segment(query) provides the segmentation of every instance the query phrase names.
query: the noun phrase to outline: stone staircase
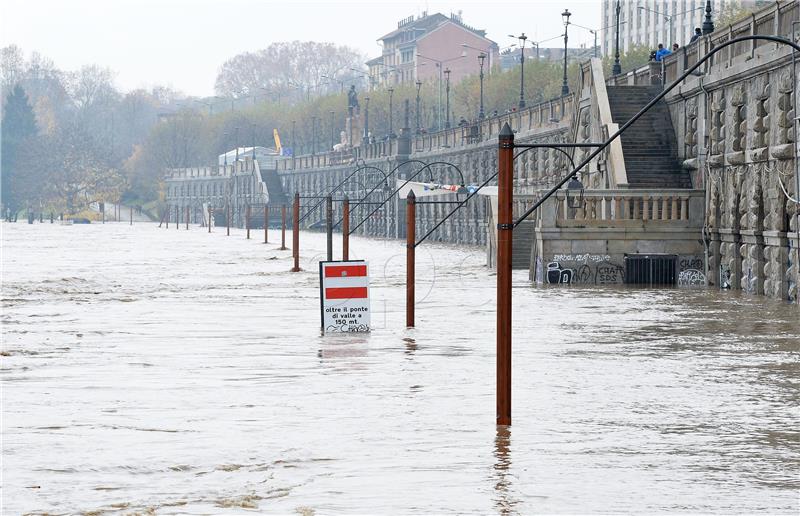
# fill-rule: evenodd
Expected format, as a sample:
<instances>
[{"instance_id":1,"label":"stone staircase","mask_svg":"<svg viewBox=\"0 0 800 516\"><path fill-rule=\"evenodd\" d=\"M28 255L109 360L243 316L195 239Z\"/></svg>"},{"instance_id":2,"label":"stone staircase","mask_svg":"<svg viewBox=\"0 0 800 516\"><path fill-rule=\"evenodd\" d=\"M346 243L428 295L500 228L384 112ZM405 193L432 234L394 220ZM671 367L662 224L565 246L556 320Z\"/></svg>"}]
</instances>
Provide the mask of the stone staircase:
<instances>
[{"instance_id":1,"label":"stone staircase","mask_svg":"<svg viewBox=\"0 0 800 516\"><path fill-rule=\"evenodd\" d=\"M261 178L266 186L269 198L269 204L274 207L280 206L284 204L290 205L290 202L283 189L281 181L276 170L272 169L260 169Z\"/></svg>"},{"instance_id":2,"label":"stone staircase","mask_svg":"<svg viewBox=\"0 0 800 516\"><path fill-rule=\"evenodd\" d=\"M655 105L621 135L621 139L629 188L659 188L668 189L692 187L690 174L680 166L677 154L677 145L667 104L662 100ZM621 126L658 94L659 88L648 86L607 86L612 119Z\"/></svg>"}]
</instances>

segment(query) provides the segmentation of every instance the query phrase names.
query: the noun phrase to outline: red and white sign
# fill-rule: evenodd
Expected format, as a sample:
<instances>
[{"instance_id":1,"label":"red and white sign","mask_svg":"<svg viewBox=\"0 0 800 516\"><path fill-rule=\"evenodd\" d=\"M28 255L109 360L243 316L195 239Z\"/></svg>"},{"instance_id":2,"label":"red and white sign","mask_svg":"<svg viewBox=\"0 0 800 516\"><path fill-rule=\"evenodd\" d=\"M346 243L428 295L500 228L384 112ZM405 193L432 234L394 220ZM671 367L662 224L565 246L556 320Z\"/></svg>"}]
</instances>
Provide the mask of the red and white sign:
<instances>
[{"instance_id":1,"label":"red and white sign","mask_svg":"<svg viewBox=\"0 0 800 516\"><path fill-rule=\"evenodd\" d=\"M344 332L370 332L370 314L368 265L366 261L338 261L328 262L319 262L320 268L321 323L323 332L339 333Z\"/></svg>"}]
</instances>

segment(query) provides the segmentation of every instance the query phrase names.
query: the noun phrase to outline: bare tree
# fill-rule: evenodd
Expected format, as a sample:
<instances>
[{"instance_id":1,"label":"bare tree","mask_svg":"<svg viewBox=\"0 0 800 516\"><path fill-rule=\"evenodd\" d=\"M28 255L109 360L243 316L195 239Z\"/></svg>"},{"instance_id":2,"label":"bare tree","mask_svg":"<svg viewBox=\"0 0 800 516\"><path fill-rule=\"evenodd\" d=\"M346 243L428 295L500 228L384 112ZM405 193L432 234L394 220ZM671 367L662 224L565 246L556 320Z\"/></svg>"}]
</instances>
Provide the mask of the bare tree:
<instances>
[{"instance_id":1,"label":"bare tree","mask_svg":"<svg viewBox=\"0 0 800 516\"><path fill-rule=\"evenodd\" d=\"M262 50L240 54L230 59L223 64L217 77L215 88L218 95L237 98L262 93L264 88L273 94L298 99L307 99L320 93L338 91L339 86L333 79L350 74L350 68L363 66L364 56L352 48L326 43L294 41L275 43Z\"/></svg>"}]
</instances>

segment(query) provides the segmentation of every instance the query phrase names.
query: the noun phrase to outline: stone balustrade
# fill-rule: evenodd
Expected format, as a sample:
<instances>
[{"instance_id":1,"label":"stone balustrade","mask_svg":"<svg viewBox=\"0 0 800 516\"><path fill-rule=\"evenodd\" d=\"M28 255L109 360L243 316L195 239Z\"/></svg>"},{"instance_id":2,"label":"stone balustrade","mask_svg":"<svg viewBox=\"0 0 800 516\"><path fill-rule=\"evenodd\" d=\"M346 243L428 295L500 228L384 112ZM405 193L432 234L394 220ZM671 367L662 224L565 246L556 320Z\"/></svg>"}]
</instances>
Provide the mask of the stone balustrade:
<instances>
[{"instance_id":1,"label":"stone balustrade","mask_svg":"<svg viewBox=\"0 0 800 516\"><path fill-rule=\"evenodd\" d=\"M703 192L698 190L661 190L657 192L634 190L608 190L575 192L562 189L555 196L558 207L558 224L580 223L590 221L607 223L617 221L690 221L691 214L702 219L702 210ZM695 212L690 211L694 208Z\"/></svg>"}]
</instances>

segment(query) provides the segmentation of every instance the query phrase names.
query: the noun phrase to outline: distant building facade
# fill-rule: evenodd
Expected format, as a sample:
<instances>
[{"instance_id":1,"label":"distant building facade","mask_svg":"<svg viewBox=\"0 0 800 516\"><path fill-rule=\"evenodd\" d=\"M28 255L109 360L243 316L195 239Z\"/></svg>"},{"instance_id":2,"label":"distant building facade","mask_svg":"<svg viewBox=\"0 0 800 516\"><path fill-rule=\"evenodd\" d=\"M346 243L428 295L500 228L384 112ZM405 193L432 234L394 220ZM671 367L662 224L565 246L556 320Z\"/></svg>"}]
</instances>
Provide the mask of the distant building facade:
<instances>
[{"instance_id":1,"label":"distant building facade","mask_svg":"<svg viewBox=\"0 0 800 516\"><path fill-rule=\"evenodd\" d=\"M705 0L603 0L601 8L601 27L606 28L602 32L602 56L613 55L615 47L616 5L620 3L620 52L624 53L632 46L644 45L654 49L659 42L671 47L674 42L682 46L689 43L695 27L701 27L705 16L704 8L706 4ZM758 0L712 0L712 17L715 21L724 9L738 6L755 8L764 3ZM672 18L670 36L670 22L667 16Z\"/></svg>"},{"instance_id":2,"label":"distant building facade","mask_svg":"<svg viewBox=\"0 0 800 516\"><path fill-rule=\"evenodd\" d=\"M448 17L440 13L429 15L425 12L418 16L412 16L398 22L397 29L381 37L378 41L383 50L381 55L367 62L371 86L390 86L396 84L409 84L417 81L438 80L440 76L440 70L450 69L450 78L455 84L467 76L478 73L479 67L478 54L486 53L484 70L488 73L495 64L499 64L499 47L495 42L487 38L484 30L479 30L464 24L460 14L452 14Z\"/></svg>"}]
</instances>

